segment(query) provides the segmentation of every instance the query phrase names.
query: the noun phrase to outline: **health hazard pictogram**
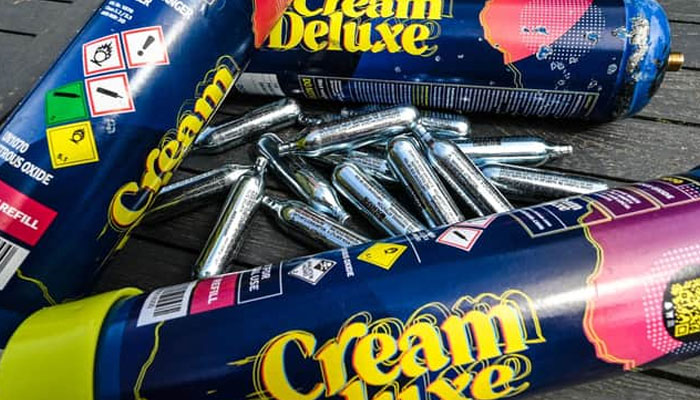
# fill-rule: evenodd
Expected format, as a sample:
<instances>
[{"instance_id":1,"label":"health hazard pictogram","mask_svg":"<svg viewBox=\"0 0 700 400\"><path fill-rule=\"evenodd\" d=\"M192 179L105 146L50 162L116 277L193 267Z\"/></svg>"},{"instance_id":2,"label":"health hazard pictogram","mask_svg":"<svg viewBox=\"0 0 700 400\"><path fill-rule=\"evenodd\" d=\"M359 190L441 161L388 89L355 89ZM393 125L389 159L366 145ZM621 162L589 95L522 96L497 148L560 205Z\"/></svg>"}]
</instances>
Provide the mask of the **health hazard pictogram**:
<instances>
[{"instance_id":1,"label":"health hazard pictogram","mask_svg":"<svg viewBox=\"0 0 700 400\"><path fill-rule=\"evenodd\" d=\"M125 69L125 65L121 50L121 42L118 34L114 34L94 40L83 45L83 68L85 76L117 71Z\"/></svg>"},{"instance_id":2,"label":"health hazard pictogram","mask_svg":"<svg viewBox=\"0 0 700 400\"><path fill-rule=\"evenodd\" d=\"M480 229L456 226L446 229L436 240L437 243L457 248L464 251L470 251L480 236L482 232Z\"/></svg>"},{"instance_id":3,"label":"health hazard pictogram","mask_svg":"<svg viewBox=\"0 0 700 400\"><path fill-rule=\"evenodd\" d=\"M136 111L132 97L126 72L110 75L87 79L86 86L88 94L90 111L93 117L131 112Z\"/></svg>"},{"instance_id":4,"label":"health hazard pictogram","mask_svg":"<svg viewBox=\"0 0 700 400\"><path fill-rule=\"evenodd\" d=\"M161 26L154 26L122 32L127 62L129 68L135 68L147 66L167 65L170 64L167 46L164 35L163 30Z\"/></svg>"},{"instance_id":5,"label":"health hazard pictogram","mask_svg":"<svg viewBox=\"0 0 700 400\"><path fill-rule=\"evenodd\" d=\"M407 248L407 246L390 243L376 243L367 249L358 256L358 260L380 267L387 270L391 269Z\"/></svg>"}]
</instances>

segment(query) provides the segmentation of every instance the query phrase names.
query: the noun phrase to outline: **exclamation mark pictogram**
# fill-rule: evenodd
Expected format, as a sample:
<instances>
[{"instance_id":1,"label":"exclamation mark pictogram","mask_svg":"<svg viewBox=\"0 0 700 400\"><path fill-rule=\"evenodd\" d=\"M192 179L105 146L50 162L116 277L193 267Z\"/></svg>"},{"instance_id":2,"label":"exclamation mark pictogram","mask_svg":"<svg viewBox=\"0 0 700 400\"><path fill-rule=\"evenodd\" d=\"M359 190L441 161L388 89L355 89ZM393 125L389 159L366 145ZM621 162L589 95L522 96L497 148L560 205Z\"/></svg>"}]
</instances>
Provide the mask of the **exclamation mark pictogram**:
<instances>
[{"instance_id":1,"label":"exclamation mark pictogram","mask_svg":"<svg viewBox=\"0 0 700 400\"><path fill-rule=\"evenodd\" d=\"M145 51L146 50L156 41L155 37L151 35L149 35L146 40L141 49L137 52L138 56L143 56Z\"/></svg>"}]
</instances>

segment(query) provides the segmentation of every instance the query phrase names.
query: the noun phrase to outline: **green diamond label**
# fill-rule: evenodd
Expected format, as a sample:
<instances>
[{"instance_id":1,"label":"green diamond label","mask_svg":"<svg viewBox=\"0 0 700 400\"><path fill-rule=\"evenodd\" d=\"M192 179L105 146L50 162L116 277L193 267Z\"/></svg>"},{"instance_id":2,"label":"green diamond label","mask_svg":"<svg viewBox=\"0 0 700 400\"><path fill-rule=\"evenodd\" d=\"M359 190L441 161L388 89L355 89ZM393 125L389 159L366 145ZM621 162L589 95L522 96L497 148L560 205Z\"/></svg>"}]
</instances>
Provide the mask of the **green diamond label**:
<instances>
[{"instance_id":1,"label":"green diamond label","mask_svg":"<svg viewBox=\"0 0 700 400\"><path fill-rule=\"evenodd\" d=\"M46 122L48 126L89 118L85 96L84 86L82 81L78 81L63 86L50 91L46 95Z\"/></svg>"}]
</instances>

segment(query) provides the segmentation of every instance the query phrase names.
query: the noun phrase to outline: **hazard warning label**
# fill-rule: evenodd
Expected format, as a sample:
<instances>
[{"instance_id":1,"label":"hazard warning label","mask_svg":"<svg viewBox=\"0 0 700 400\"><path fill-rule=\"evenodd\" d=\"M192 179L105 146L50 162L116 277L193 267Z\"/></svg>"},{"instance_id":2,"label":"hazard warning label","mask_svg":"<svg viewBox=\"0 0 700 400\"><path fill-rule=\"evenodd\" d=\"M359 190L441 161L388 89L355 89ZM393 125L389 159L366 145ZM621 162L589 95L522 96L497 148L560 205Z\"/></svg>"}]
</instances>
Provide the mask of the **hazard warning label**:
<instances>
[{"instance_id":1,"label":"hazard warning label","mask_svg":"<svg viewBox=\"0 0 700 400\"><path fill-rule=\"evenodd\" d=\"M358 260L380 267L387 270L391 269L407 248L407 246L390 243L376 243L368 248L358 256Z\"/></svg>"},{"instance_id":2,"label":"hazard warning label","mask_svg":"<svg viewBox=\"0 0 700 400\"><path fill-rule=\"evenodd\" d=\"M440 235L436 240L436 242L466 251L470 251L478 239L482 232L482 230L473 228L458 226L449 228Z\"/></svg>"},{"instance_id":3,"label":"hazard warning label","mask_svg":"<svg viewBox=\"0 0 700 400\"><path fill-rule=\"evenodd\" d=\"M117 71L124 69L125 67L124 59L122 55L120 38L118 34L114 34L94 40L83 45L83 68L85 76Z\"/></svg>"},{"instance_id":4,"label":"hazard warning label","mask_svg":"<svg viewBox=\"0 0 700 400\"><path fill-rule=\"evenodd\" d=\"M89 118L86 99L83 82L82 80L67 84L47 92L45 98L46 123L50 126Z\"/></svg>"},{"instance_id":5,"label":"hazard warning label","mask_svg":"<svg viewBox=\"0 0 700 400\"><path fill-rule=\"evenodd\" d=\"M99 161L97 148L90 120L81 122L49 128L46 132L50 155L53 168L55 169L85 164Z\"/></svg>"},{"instance_id":6,"label":"hazard warning label","mask_svg":"<svg viewBox=\"0 0 700 400\"><path fill-rule=\"evenodd\" d=\"M162 27L160 26L154 26L122 32L127 61L129 68L135 68L147 66L168 65L170 62Z\"/></svg>"},{"instance_id":7,"label":"hazard warning label","mask_svg":"<svg viewBox=\"0 0 700 400\"><path fill-rule=\"evenodd\" d=\"M90 111L93 117L115 114L126 113L136 111L132 97L126 72L116 74L92 78L86 80L86 86L88 94Z\"/></svg>"}]
</instances>

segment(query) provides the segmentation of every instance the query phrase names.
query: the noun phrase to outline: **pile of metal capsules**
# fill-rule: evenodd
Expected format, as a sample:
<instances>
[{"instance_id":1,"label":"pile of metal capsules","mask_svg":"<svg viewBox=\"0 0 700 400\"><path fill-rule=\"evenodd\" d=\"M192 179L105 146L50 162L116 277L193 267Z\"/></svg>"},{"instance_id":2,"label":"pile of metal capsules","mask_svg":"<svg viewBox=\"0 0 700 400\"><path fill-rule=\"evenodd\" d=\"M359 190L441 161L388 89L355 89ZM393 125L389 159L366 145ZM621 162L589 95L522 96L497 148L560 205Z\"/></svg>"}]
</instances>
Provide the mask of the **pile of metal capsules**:
<instances>
[{"instance_id":1,"label":"pile of metal capsules","mask_svg":"<svg viewBox=\"0 0 700 400\"><path fill-rule=\"evenodd\" d=\"M260 205L267 209L287 234L314 246L328 249L353 246L372 240L346 226L349 216L339 199L339 194L372 225L388 236L397 236L511 210L511 201L533 203L604 190L616 183L611 181L535 168L549 161L572 153L572 146L550 144L536 137L492 137L472 138L469 119L461 115L418 110L411 106L367 106L357 109L344 108L339 114L307 115L295 100L285 98L247 113L241 117L205 130L195 142L195 151L202 153L219 153L256 140L254 165L226 164L213 170L167 186L162 190L147 217L149 221L159 220L198 206L214 195L228 191L228 195L215 226L195 265L194 276L204 278L225 273L240 249L247 226ZM300 200L281 199L265 193L266 170L271 170ZM285 142L273 132L295 125L304 126L296 140ZM330 178L323 175L317 167L324 169L333 168Z\"/></svg>"}]
</instances>

